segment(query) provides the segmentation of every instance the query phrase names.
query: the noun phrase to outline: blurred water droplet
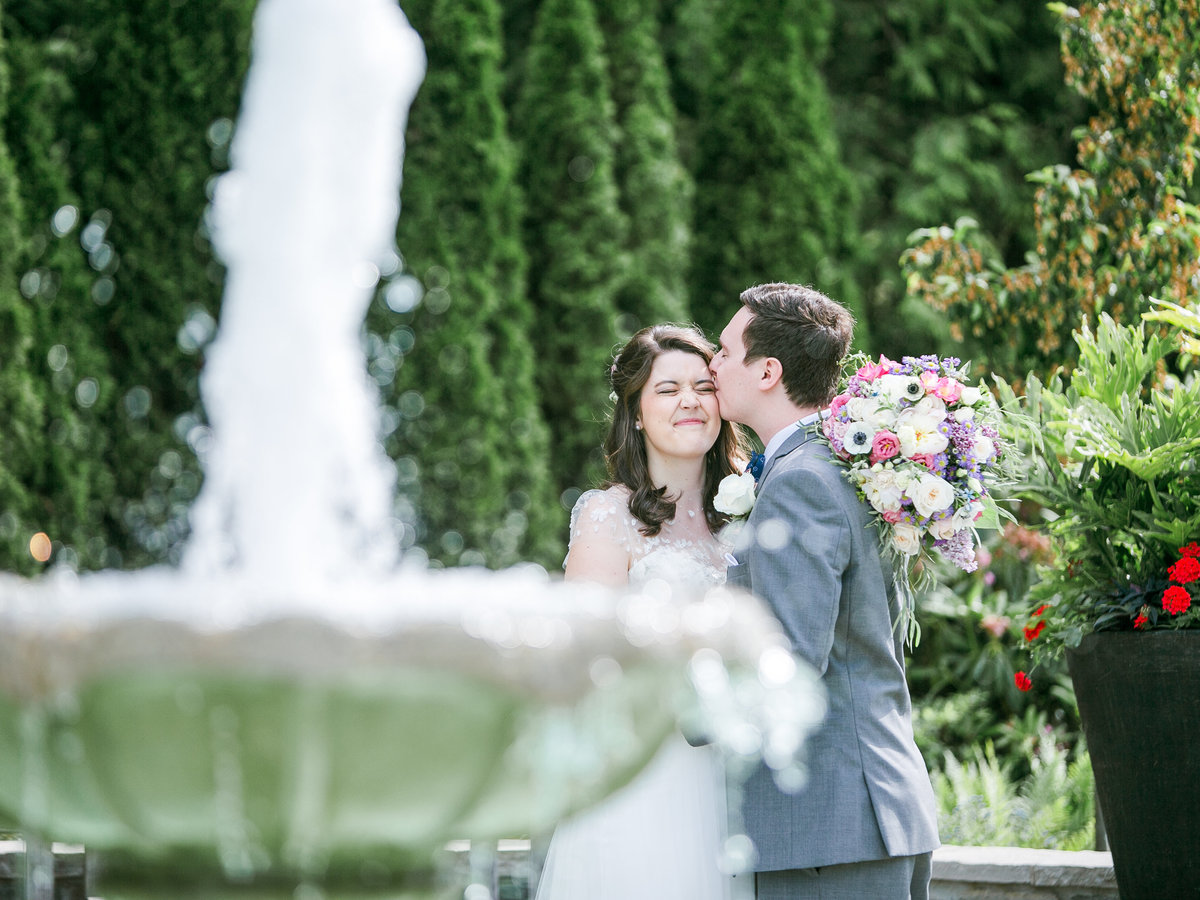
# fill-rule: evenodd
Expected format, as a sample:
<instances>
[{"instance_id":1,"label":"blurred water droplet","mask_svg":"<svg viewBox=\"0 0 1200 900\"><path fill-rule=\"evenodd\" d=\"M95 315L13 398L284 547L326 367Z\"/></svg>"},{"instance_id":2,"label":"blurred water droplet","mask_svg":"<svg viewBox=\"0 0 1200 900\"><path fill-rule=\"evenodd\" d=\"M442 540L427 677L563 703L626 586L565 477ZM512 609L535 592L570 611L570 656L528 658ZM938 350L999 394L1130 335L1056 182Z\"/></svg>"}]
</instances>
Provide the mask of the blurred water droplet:
<instances>
[{"instance_id":1,"label":"blurred water droplet","mask_svg":"<svg viewBox=\"0 0 1200 900\"><path fill-rule=\"evenodd\" d=\"M61 344L56 344L51 347L47 354L47 360L48 364L53 371L58 372L62 370L67 364L69 360L69 353L66 347Z\"/></svg>"},{"instance_id":2,"label":"blurred water droplet","mask_svg":"<svg viewBox=\"0 0 1200 900\"><path fill-rule=\"evenodd\" d=\"M30 538L29 545L29 553L38 562L46 562L50 559L52 551L52 545L48 536L43 532L37 532Z\"/></svg>"},{"instance_id":3,"label":"blurred water droplet","mask_svg":"<svg viewBox=\"0 0 1200 900\"><path fill-rule=\"evenodd\" d=\"M756 858L756 850L751 839L746 834L736 834L728 837L724 844L720 870L728 874L739 874L750 870Z\"/></svg>"},{"instance_id":4,"label":"blurred water droplet","mask_svg":"<svg viewBox=\"0 0 1200 900\"><path fill-rule=\"evenodd\" d=\"M355 265L351 274L352 283L357 287L366 290L373 288L380 281L380 268L372 262L364 260Z\"/></svg>"},{"instance_id":5,"label":"blurred water droplet","mask_svg":"<svg viewBox=\"0 0 1200 900\"><path fill-rule=\"evenodd\" d=\"M206 132L207 141L214 148L224 147L230 143L234 130L234 124L232 120L224 116L213 121Z\"/></svg>"},{"instance_id":6,"label":"blurred water droplet","mask_svg":"<svg viewBox=\"0 0 1200 900\"><path fill-rule=\"evenodd\" d=\"M104 242L100 242L93 250L89 252L89 263L97 272L103 272L113 267L115 262L115 252L111 244Z\"/></svg>"},{"instance_id":7,"label":"blurred water droplet","mask_svg":"<svg viewBox=\"0 0 1200 900\"><path fill-rule=\"evenodd\" d=\"M397 404L397 409L405 418L414 419L420 416L423 412L425 408L425 401L422 395L418 391L410 390L401 395Z\"/></svg>"},{"instance_id":8,"label":"blurred water droplet","mask_svg":"<svg viewBox=\"0 0 1200 900\"><path fill-rule=\"evenodd\" d=\"M80 381L75 390L76 401L78 405L84 408L89 408L94 405L98 398L99 394L99 385L96 379L88 377Z\"/></svg>"},{"instance_id":9,"label":"blurred water droplet","mask_svg":"<svg viewBox=\"0 0 1200 900\"><path fill-rule=\"evenodd\" d=\"M22 294L26 299L32 299L37 296L41 288L42 276L40 270L30 270L23 275L20 281L19 287Z\"/></svg>"},{"instance_id":10,"label":"blurred water droplet","mask_svg":"<svg viewBox=\"0 0 1200 900\"><path fill-rule=\"evenodd\" d=\"M84 250L90 253L94 252L104 241L109 226L111 222L111 215L105 210L100 210L95 213L80 233L80 243Z\"/></svg>"},{"instance_id":11,"label":"blurred water droplet","mask_svg":"<svg viewBox=\"0 0 1200 900\"><path fill-rule=\"evenodd\" d=\"M449 308L451 304L451 295L447 289L440 288L432 288L425 294L424 301L426 308L431 312L438 315L445 313Z\"/></svg>"},{"instance_id":12,"label":"blurred water droplet","mask_svg":"<svg viewBox=\"0 0 1200 900\"><path fill-rule=\"evenodd\" d=\"M438 365L443 372L449 375L457 375L465 370L467 362L467 351L459 345L448 345L439 353Z\"/></svg>"},{"instance_id":13,"label":"blurred water droplet","mask_svg":"<svg viewBox=\"0 0 1200 900\"><path fill-rule=\"evenodd\" d=\"M126 393L123 400L124 408L131 419L140 419L146 417L150 411L152 403L152 395L150 390L143 386L135 386Z\"/></svg>"},{"instance_id":14,"label":"blurred water droplet","mask_svg":"<svg viewBox=\"0 0 1200 900\"><path fill-rule=\"evenodd\" d=\"M188 353L193 353L197 352L211 341L216 331L216 320L201 306L191 306L186 317L177 334L177 343L181 350Z\"/></svg>"},{"instance_id":15,"label":"blurred water droplet","mask_svg":"<svg viewBox=\"0 0 1200 900\"><path fill-rule=\"evenodd\" d=\"M589 157L581 155L573 158L568 164L568 174L571 179L577 182L585 182L591 177L595 170L595 162Z\"/></svg>"},{"instance_id":16,"label":"blurred water droplet","mask_svg":"<svg viewBox=\"0 0 1200 900\"><path fill-rule=\"evenodd\" d=\"M791 530L788 524L782 519L771 519L762 523L757 529L756 538L758 545L763 549L769 551L777 551L786 546L791 536Z\"/></svg>"},{"instance_id":17,"label":"blurred water droplet","mask_svg":"<svg viewBox=\"0 0 1200 900\"><path fill-rule=\"evenodd\" d=\"M624 673L619 661L607 656L602 656L594 659L589 667L589 676L595 685L602 688L612 686L622 678Z\"/></svg>"},{"instance_id":18,"label":"blurred water droplet","mask_svg":"<svg viewBox=\"0 0 1200 900\"><path fill-rule=\"evenodd\" d=\"M416 461L410 457L402 457L396 461L395 466L397 481L400 484L413 484L417 482L419 478L419 467Z\"/></svg>"},{"instance_id":19,"label":"blurred water droplet","mask_svg":"<svg viewBox=\"0 0 1200 900\"><path fill-rule=\"evenodd\" d=\"M69 204L60 207L51 218L51 229L57 237L62 237L69 233L77 224L79 217L79 210L74 206Z\"/></svg>"},{"instance_id":20,"label":"blurred water droplet","mask_svg":"<svg viewBox=\"0 0 1200 900\"><path fill-rule=\"evenodd\" d=\"M766 650L759 659L758 669L760 679L764 685L768 687L787 684L796 675L796 665L795 660L787 651L780 647Z\"/></svg>"},{"instance_id":21,"label":"blurred water droplet","mask_svg":"<svg viewBox=\"0 0 1200 900\"><path fill-rule=\"evenodd\" d=\"M618 339L622 341L626 341L641 327L641 323L638 317L630 313L626 313L618 316L615 321L615 329Z\"/></svg>"},{"instance_id":22,"label":"blurred water droplet","mask_svg":"<svg viewBox=\"0 0 1200 900\"><path fill-rule=\"evenodd\" d=\"M108 304L112 299L115 293L115 282L110 278L104 277L97 280L94 284L91 292L92 298L96 305L102 306Z\"/></svg>"},{"instance_id":23,"label":"blurred water droplet","mask_svg":"<svg viewBox=\"0 0 1200 900\"><path fill-rule=\"evenodd\" d=\"M422 299L424 290L419 280L409 275L401 275L391 280L384 293L384 298L388 308L397 313L407 313L415 309Z\"/></svg>"},{"instance_id":24,"label":"blurred water droplet","mask_svg":"<svg viewBox=\"0 0 1200 900\"><path fill-rule=\"evenodd\" d=\"M388 343L400 353L405 354L411 351L415 343L415 332L410 328L406 326L402 326L391 331L388 337Z\"/></svg>"},{"instance_id":25,"label":"blurred water droplet","mask_svg":"<svg viewBox=\"0 0 1200 900\"><path fill-rule=\"evenodd\" d=\"M430 290L443 289L447 288L451 281L451 275L448 269L437 265L433 265L428 268L425 275L424 281L426 285Z\"/></svg>"},{"instance_id":26,"label":"blurred water droplet","mask_svg":"<svg viewBox=\"0 0 1200 900\"><path fill-rule=\"evenodd\" d=\"M577 487L569 487L562 492L560 496L560 504L564 509L569 510L573 509L575 503L583 492Z\"/></svg>"},{"instance_id":27,"label":"blurred water droplet","mask_svg":"<svg viewBox=\"0 0 1200 900\"><path fill-rule=\"evenodd\" d=\"M456 554L462 551L464 544L464 540L461 534L453 531L449 531L442 534L440 542L444 551L451 554Z\"/></svg>"}]
</instances>

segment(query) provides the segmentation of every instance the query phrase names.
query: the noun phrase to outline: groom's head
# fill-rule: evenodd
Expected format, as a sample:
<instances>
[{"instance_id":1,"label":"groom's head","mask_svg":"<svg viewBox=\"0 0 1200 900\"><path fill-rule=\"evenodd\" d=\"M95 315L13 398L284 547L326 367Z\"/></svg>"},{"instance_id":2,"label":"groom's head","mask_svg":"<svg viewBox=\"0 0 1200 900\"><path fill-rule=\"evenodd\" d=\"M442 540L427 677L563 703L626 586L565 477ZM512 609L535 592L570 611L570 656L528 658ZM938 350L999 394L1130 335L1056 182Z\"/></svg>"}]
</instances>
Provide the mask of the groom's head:
<instances>
[{"instance_id":1,"label":"groom's head","mask_svg":"<svg viewBox=\"0 0 1200 900\"><path fill-rule=\"evenodd\" d=\"M745 419L737 415L738 407L766 400L769 392L799 408L820 408L835 395L842 361L849 349L853 331L854 318L843 306L810 287L775 282L749 288L740 295L742 305L721 335L721 350L714 364L723 416L728 408L737 422Z\"/></svg>"}]
</instances>

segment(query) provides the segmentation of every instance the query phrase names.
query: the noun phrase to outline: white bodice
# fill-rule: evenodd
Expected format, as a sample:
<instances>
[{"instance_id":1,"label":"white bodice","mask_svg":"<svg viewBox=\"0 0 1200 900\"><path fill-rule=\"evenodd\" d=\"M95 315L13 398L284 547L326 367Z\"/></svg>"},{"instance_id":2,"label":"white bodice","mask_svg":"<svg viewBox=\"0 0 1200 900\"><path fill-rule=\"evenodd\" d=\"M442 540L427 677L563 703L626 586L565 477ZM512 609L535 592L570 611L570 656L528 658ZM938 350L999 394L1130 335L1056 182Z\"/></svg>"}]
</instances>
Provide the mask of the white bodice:
<instances>
[{"instance_id":1,"label":"white bodice","mask_svg":"<svg viewBox=\"0 0 1200 900\"><path fill-rule=\"evenodd\" d=\"M701 513L694 513L664 523L658 534L649 537L640 532L641 523L628 511L629 489L617 484L605 490L589 490L581 496L572 510L570 533L572 543L589 528L595 534L604 534L630 553L629 577L631 585L638 586L657 578L703 586L722 584L725 579L725 554L731 549L710 533Z\"/></svg>"}]
</instances>

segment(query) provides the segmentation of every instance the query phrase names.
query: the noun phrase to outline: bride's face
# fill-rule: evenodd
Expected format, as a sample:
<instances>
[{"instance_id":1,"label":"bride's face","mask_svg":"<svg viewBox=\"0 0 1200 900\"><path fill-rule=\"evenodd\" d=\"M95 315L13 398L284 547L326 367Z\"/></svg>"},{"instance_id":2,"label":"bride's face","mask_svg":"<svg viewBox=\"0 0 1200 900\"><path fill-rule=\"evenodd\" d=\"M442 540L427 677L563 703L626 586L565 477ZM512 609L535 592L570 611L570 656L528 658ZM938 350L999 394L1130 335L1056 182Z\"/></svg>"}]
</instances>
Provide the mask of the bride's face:
<instances>
[{"instance_id":1,"label":"bride's face","mask_svg":"<svg viewBox=\"0 0 1200 900\"><path fill-rule=\"evenodd\" d=\"M702 458L717 440L721 422L713 379L704 357L683 351L669 351L659 356L653 364L647 381L641 392L639 421L646 439L648 457L657 455L667 458Z\"/></svg>"}]
</instances>

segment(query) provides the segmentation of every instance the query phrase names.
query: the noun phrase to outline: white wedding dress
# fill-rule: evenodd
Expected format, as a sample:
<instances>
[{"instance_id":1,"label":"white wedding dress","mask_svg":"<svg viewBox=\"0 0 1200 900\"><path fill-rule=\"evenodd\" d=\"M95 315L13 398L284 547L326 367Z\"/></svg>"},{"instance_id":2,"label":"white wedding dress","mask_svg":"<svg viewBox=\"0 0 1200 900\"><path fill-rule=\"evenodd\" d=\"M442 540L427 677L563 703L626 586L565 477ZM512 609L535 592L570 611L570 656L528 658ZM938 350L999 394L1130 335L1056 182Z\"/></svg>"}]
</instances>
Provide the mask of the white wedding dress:
<instances>
[{"instance_id":1,"label":"white wedding dress","mask_svg":"<svg viewBox=\"0 0 1200 900\"><path fill-rule=\"evenodd\" d=\"M668 740L648 765L631 783L596 806L559 825L555 830L538 885L536 900L728 900L731 894L730 880L717 866L727 823L723 771L711 748L689 746L678 733ZM571 543L588 529L596 533L606 531L631 551L630 584L638 587L657 577L709 586L723 583L725 576L724 554L728 549L713 537L698 514L664 524L658 536L644 537L628 510L628 489L619 486L586 492L575 505L571 520Z\"/></svg>"}]
</instances>

